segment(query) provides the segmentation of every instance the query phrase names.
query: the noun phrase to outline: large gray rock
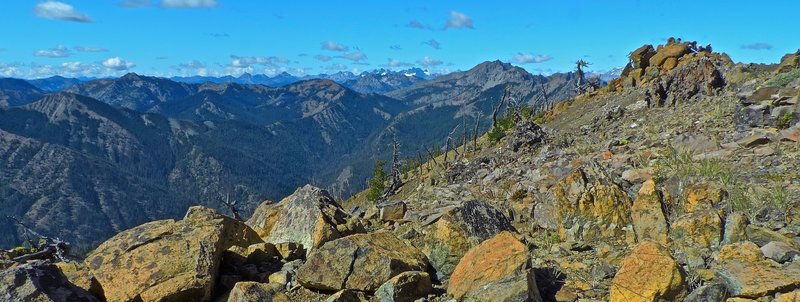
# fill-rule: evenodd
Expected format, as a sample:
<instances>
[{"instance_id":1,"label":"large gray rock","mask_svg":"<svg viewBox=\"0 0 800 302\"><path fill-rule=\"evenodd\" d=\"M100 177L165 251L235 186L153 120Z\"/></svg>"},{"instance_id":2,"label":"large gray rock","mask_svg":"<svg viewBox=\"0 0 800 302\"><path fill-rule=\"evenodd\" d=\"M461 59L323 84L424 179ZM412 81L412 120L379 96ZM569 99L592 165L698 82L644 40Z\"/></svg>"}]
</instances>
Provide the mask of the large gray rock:
<instances>
[{"instance_id":1,"label":"large gray rock","mask_svg":"<svg viewBox=\"0 0 800 302\"><path fill-rule=\"evenodd\" d=\"M223 253L232 246L246 248L261 241L257 234L242 222L221 215L211 209L200 207L191 207L187 213L185 219L179 221L165 220L150 222L120 233L105 242L87 256L86 263L101 286L108 302L146 301L175 301L179 300L206 301L210 300L215 287Z\"/></svg>"},{"instance_id":2,"label":"large gray rock","mask_svg":"<svg viewBox=\"0 0 800 302\"><path fill-rule=\"evenodd\" d=\"M278 284L271 283L249 282L238 282L231 291L226 302L248 302L257 301L261 302L284 301L288 301L288 297L282 293L283 287Z\"/></svg>"},{"instance_id":3,"label":"large gray rock","mask_svg":"<svg viewBox=\"0 0 800 302\"><path fill-rule=\"evenodd\" d=\"M429 274L425 272L411 271L399 274L383 284L375 291L375 296L379 302L412 302L418 299L427 297L427 295L433 293L433 286Z\"/></svg>"},{"instance_id":4,"label":"large gray rock","mask_svg":"<svg viewBox=\"0 0 800 302\"><path fill-rule=\"evenodd\" d=\"M799 255L800 255L800 251L799 251L790 245L784 242L778 241L772 241L761 247L761 250L764 255L765 256L779 263L783 263L788 261Z\"/></svg>"},{"instance_id":5,"label":"large gray rock","mask_svg":"<svg viewBox=\"0 0 800 302\"><path fill-rule=\"evenodd\" d=\"M70 283L65 275L53 264L42 261L34 262L20 265L9 268L0 272L0 300L5 301L25 301L48 302L89 302L100 301L85 290L80 288L75 285Z\"/></svg>"},{"instance_id":6,"label":"large gray rock","mask_svg":"<svg viewBox=\"0 0 800 302\"><path fill-rule=\"evenodd\" d=\"M307 260L298 270L297 279L300 284L307 288L320 290L335 291L343 289L350 289L370 292L374 291L385 282L401 273L408 271L425 271L428 266L428 262L424 254L415 248L407 244L388 232L378 232L367 234L357 234L327 242L309 255Z\"/></svg>"},{"instance_id":7,"label":"large gray rock","mask_svg":"<svg viewBox=\"0 0 800 302\"><path fill-rule=\"evenodd\" d=\"M326 242L355 233L364 232L363 228L357 220L349 215L330 195L327 191L307 185L298 189L292 194L276 204L265 202L258 207L253 215L246 223L254 229L264 241L276 244L290 242L301 244L306 250L306 255Z\"/></svg>"},{"instance_id":8,"label":"large gray rock","mask_svg":"<svg viewBox=\"0 0 800 302\"><path fill-rule=\"evenodd\" d=\"M458 206L447 211L433 224L425 230L425 245L423 250L430 260L437 272L447 275L451 274L461 258L469 249L503 231L515 231L510 221L502 212L485 202L476 200L471 200L463 203Z\"/></svg>"}]
</instances>

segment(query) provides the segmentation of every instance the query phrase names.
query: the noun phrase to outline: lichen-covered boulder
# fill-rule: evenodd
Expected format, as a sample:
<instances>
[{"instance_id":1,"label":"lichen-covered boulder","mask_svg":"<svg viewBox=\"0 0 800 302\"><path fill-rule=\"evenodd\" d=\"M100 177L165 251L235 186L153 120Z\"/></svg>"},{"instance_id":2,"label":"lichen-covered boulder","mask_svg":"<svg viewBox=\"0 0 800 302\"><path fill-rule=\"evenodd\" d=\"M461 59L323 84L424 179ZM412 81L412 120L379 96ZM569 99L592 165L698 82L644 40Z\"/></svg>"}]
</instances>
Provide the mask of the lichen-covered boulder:
<instances>
[{"instance_id":1,"label":"lichen-covered boulder","mask_svg":"<svg viewBox=\"0 0 800 302\"><path fill-rule=\"evenodd\" d=\"M556 200L557 214L562 223L559 230L563 240L578 241L599 236L610 236L615 234L614 230L625 226L631 222L631 211L632 202L624 191L605 171L597 162L590 162L574 170L553 187L553 194Z\"/></svg>"},{"instance_id":2,"label":"lichen-covered boulder","mask_svg":"<svg viewBox=\"0 0 800 302\"><path fill-rule=\"evenodd\" d=\"M425 297L434 291L429 273L417 271L410 271L404 272L392 278L379 287L375 293L376 299L381 302L412 302Z\"/></svg>"},{"instance_id":3,"label":"lichen-covered boulder","mask_svg":"<svg viewBox=\"0 0 800 302\"><path fill-rule=\"evenodd\" d=\"M253 230L240 221L221 215L213 210L202 207L192 207L181 221L164 220L147 223L120 233L103 243L88 255L85 262L101 286L108 302L125 301L207 301L212 297L223 252L233 246L246 247L262 241Z\"/></svg>"},{"instance_id":4,"label":"lichen-covered boulder","mask_svg":"<svg viewBox=\"0 0 800 302\"><path fill-rule=\"evenodd\" d=\"M72 261L70 262L57 262L55 264L68 280L69 282L90 293L94 296L102 300L105 299L102 288L95 277L91 273L90 269L84 263L76 261Z\"/></svg>"},{"instance_id":5,"label":"lichen-covered boulder","mask_svg":"<svg viewBox=\"0 0 800 302\"><path fill-rule=\"evenodd\" d=\"M425 230L425 245L423 250L430 260L434 268L441 274L449 275L464 254L471 248L503 231L515 231L510 221L503 213L484 201L471 200L462 203L458 206L447 211L433 224Z\"/></svg>"},{"instance_id":6,"label":"lichen-covered boulder","mask_svg":"<svg viewBox=\"0 0 800 302\"><path fill-rule=\"evenodd\" d=\"M683 215L675 220L672 224L670 234L673 240L678 244L682 246L688 246L709 249L707 248L718 247L722 241L723 224L721 214L716 210L697 211Z\"/></svg>"},{"instance_id":7,"label":"lichen-covered boulder","mask_svg":"<svg viewBox=\"0 0 800 302\"><path fill-rule=\"evenodd\" d=\"M675 261L668 249L654 241L643 241L636 246L630 254L620 264L619 269L612 282L610 290L610 302L636 302L641 301L656 302L680 301L687 295L687 288L685 282L685 275L679 263Z\"/></svg>"},{"instance_id":8,"label":"lichen-covered boulder","mask_svg":"<svg viewBox=\"0 0 800 302\"><path fill-rule=\"evenodd\" d=\"M526 245L518 240L512 233L503 232L478 245L467 252L458 264L450 279L447 292L457 300L474 301L541 301L541 298L532 269Z\"/></svg>"},{"instance_id":9,"label":"lichen-covered boulder","mask_svg":"<svg viewBox=\"0 0 800 302\"><path fill-rule=\"evenodd\" d=\"M345 211L340 206L327 191L307 185L298 189L294 193L275 204L266 202L261 204L255 211L253 215L246 223L254 229L264 241L276 244L289 242L301 244L306 250L307 255L314 249L331 240L339 238L355 233L364 232L363 227Z\"/></svg>"},{"instance_id":10,"label":"lichen-covered boulder","mask_svg":"<svg viewBox=\"0 0 800 302\"><path fill-rule=\"evenodd\" d=\"M662 193L656 189L655 183L652 179L645 182L639 191L638 195L633 204L631 211L632 221L638 242L648 239L654 240L662 244L667 244L668 228L666 217L664 210L664 205L662 202Z\"/></svg>"},{"instance_id":11,"label":"lichen-covered boulder","mask_svg":"<svg viewBox=\"0 0 800 302\"><path fill-rule=\"evenodd\" d=\"M282 293L283 287L282 285L270 283L250 282L237 282L229 294L227 302L250 302L254 301L265 302L288 302L290 301L289 297Z\"/></svg>"},{"instance_id":12,"label":"lichen-covered boulder","mask_svg":"<svg viewBox=\"0 0 800 302\"><path fill-rule=\"evenodd\" d=\"M85 290L69 282L67 277L53 264L43 261L37 261L18 265L0 271L0 301L25 301L48 302L98 302L101 301Z\"/></svg>"},{"instance_id":13,"label":"lichen-covered boulder","mask_svg":"<svg viewBox=\"0 0 800 302\"><path fill-rule=\"evenodd\" d=\"M756 244L746 241L730 245L723 246L720 251L718 264L715 268L718 276L725 284L730 295L734 297L756 298L800 288L800 262L795 262L778 268L771 261L765 260L761 251Z\"/></svg>"},{"instance_id":14,"label":"lichen-covered boulder","mask_svg":"<svg viewBox=\"0 0 800 302\"><path fill-rule=\"evenodd\" d=\"M309 254L306 262L298 269L297 280L303 286L310 289L333 291L345 289L373 292L385 282L401 273L408 271L426 271L428 264L427 258L418 250L402 241L389 232L378 232L367 234L357 234L330 241Z\"/></svg>"}]
</instances>

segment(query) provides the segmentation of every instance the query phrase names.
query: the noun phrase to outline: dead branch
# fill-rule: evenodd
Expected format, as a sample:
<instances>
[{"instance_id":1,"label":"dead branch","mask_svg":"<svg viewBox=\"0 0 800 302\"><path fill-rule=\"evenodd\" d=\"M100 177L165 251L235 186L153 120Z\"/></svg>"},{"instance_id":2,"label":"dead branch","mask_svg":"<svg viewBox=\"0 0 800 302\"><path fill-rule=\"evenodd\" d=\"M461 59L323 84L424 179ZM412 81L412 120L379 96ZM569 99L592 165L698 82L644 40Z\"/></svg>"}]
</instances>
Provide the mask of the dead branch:
<instances>
[{"instance_id":1,"label":"dead branch","mask_svg":"<svg viewBox=\"0 0 800 302\"><path fill-rule=\"evenodd\" d=\"M229 192L226 194L226 198L223 202L223 206L224 204L229 210L232 214L234 219L241 221L243 221L236 206L237 202L236 200L231 201Z\"/></svg>"}]
</instances>

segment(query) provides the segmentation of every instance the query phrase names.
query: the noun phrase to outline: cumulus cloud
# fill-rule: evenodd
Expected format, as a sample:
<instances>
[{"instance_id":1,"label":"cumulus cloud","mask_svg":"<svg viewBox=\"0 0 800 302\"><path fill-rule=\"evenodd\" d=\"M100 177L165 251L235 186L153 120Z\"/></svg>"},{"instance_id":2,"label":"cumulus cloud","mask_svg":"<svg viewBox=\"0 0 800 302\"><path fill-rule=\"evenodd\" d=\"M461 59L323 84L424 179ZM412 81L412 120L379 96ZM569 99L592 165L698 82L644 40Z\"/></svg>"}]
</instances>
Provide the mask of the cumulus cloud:
<instances>
[{"instance_id":1,"label":"cumulus cloud","mask_svg":"<svg viewBox=\"0 0 800 302\"><path fill-rule=\"evenodd\" d=\"M405 26L409 28L422 29L430 29L430 27L421 22L417 20L410 20Z\"/></svg>"},{"instance_id":2,"label":"cumulus cloud","mask_svg":"<svg viewBox=\"0 0 800 302\"><path fill-rule=\"evenodd\" d=\"M473 22L471 18L463 13L456 11L451 11L450 17L445 26L445 29L451 29L465 28L474 29Z\"/></svg>"},{"instance_id":3,"label":"cumulus cloud","mask_svg":"<svg viewBox=\"0 0 800 302\"><path fill-rule=\"evenodd\" d=\"M753 43L751 44L740 45L742 49L755 50L770 50L774 47L770 44L766 43Z\"/></svg>"},{"instance_id":4,"label":"cumulus cloud","mask_svg":"<svg viewBox=\"0 0 800 302\"><path fill-rule=\"evenodd\" d=\"M440 43L436 40L432 39L430 40L422 43L429 46L435 49L440 49Z\"/></svg>"},{"instance_id":5,"label":"cumulus cloud","mask_svg":"<svg viewBox=\"0 0 800 302\"><path fill-rule=\"evenodd\" d=\"M210 73L205 64L197 60L192 60L187 62L181 63L176 66L171 67L176 69L180 75L187 76L192 76L196 75L203 76L208 76Z\"/></svg>"},{"instance_id":6,"label":"cumulus cloud","mask_svg":"<svg viewBox=\"0 0 800 302\"><path fill-rule=\"evenodd\" d=\"M73 48L79 52L89 52L94 53L101 52L105 52L109 51L105 48L99 47L88 47L78 46Z\"/></svg>"},{"instance_id":7,"label":"cumulus cloud","mask_svg":"<svg viewBox=\"0 0 800 302\"><path fill-rule=\"evenodd\" d=\"M102 62L102 65L109 69L114 70L121 71L128 70L136 66L135 63L121 59L120 57L112 57L107 59Z\"/></svg>"},{"instance_id":8,"label":"cumulus cloud","mask_svg":"<svg viewBox=\"0 0 800 302\"><path fill-rule=\"evenodd\" d=\"M400 61L401 60L389 58L387 64L382 65L380 66L389 67L408 67L413 66L413 64Z\"/></svg>"},{"instance_id":9,"label":"cumulus cloud","mask_svg":"<svg viewBox=\"0 0 800 302\"><path fill-rule=\"evenodd\" d=\"M217 6L217 0L161 0L161 6L169 8L212 8Z\"/></svg>"},{"instance_id":10,"label":"cumulus cloud","mask_svg":"<svg viewBox=\"0 0 800 302\"><path fill-rule=\"evenodd\" d=\"M321 55L316 55L314 58L320 61L325 62L330 61L332 58L330 56L319 54Z\"/></svg>"},{"instance_id":11,"label":"cumulus cloud","mask_svg":"<svg viewBox=\"0 0 800 302\"><path fill-rule=\"evenodd\" d=\"M34 7L34 14L40 17L55 20L62 20L76 22L92 22L92 19L86 14L76 11L73 6L69 5L69 4L57 1L46 1L38 4Z\"/></svg>"},{"instance_id":12,"label":"cumulus cloud","mask_svg":"<svg viewBox=\"0 0 800 302\"><path fill-rule=\"evenodd\" d=\"M338 57L353 61L355 62L359 62L363 60L368 59L367 58L366 54L359 50L354 51L349 53L346 53Z\"/></svg>"},{"instance_id":13,"label":"cumulus cloud","mask_svg":"<svg viewBox=\"0 0 800 302\"><path fill-rule=\"evenodd\" d=\"M350 48L346 46L337 42L328 40L322 43L322 49L326 50L342 52L350 50L348 49Z\"/></svg>"},{"instance_id":14,"label":"cumulus cloud","mask_svg":"<svg viewBox=\"0 0 800 302\"><path fill-rule=\"evenodd\" d=\"M58 74L60 75L69 77L88 76L99 76L102 72L100 67L96 64L88 64L77 61L73 62L66 62L61 64L60 72L59 70Z\"/></svg>"},{"instance_id":15,"label":"cumulus cloud","mask_svg":"<svg viewBox=\"0 0 800 302\"><path fill-rule=\"evenodd\" d=\"M272 56L270 57L249 57L231 56L231 62L230 66L240 68L244 68L249 67L253 65L267 65L284 64L289 63L289 59Z\"/></svg>"},{"instance_id":16,"label":"cumulus cloud","mask_svg":"<svg viewBox=\"0 0 800 302\"><path fill-rule=\"evenodd\" d=\"M552 59L552 57L545 55L536 55L528 53L519 52L512 57L512 61L517 64L523 64L540 63L548 61Z\"/></svg>"},{"instance_id":17,"label":"cumulus cloud","mask_svg":"<svg viewBox=\"0 0 800 302\"><path fill-rule=\"evenodd\" d=\"M417 61L418 64L425 67L430 67L440 65L443 63L441 60L430 58L432 57L426 56L421 59Z\"/></svg>"},{"instance_id":18,"label":"cumulus cloud","mask_svg":"<svg viewBox=\"0 0 800 302\"><path fill-rule=\"evenodd\" d=\"M34 56L40 57L57 58L61 58L68 57L71 55L69 51L66 47L62 45L59 45L54 48L52 48L48 50L39 50L35 52L34 51Z\"/></svg>"},{"instance_id":19,"label":"cumulus cloud","mask_svg":"<svg viewBox=\"0 0 800 302\"><path fill-rule=\"evenodd\" d=\"M268 57L259 56L253 57L242 57L233 55L235 56L231 56L231 63L226 66L226 71L230 74L238 75L244 73L253 73L259 71L258 67L265 70L287 69L282 65L290 63L290 60L286 58L272 56Z\"/></svg>"}]
</instances>

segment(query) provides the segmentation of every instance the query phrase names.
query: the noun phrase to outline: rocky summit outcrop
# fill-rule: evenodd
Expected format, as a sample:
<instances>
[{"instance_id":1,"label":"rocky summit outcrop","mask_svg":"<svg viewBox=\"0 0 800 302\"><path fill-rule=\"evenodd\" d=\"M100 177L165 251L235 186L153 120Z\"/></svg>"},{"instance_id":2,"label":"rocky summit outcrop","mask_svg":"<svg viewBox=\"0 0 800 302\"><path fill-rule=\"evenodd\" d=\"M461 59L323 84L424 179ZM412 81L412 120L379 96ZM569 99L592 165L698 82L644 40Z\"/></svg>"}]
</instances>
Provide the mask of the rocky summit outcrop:
<instances>
[{"instance_id":1,"label":"rocky summit outcrop","mask_svg":"<svg viewBox=\"0 0 800 302\"><path fill-rule=\"evenodd\" d=\"M211 209L200 207L192 207L181 221L165 220L150 222L118 234L102 244L87 256L86 263L101 286L108 302L125 301L210 301L214 289L223 252L232 246L247 247L262 240L253 230L242 222L221 215Z\"/></svg>"},{"instance_id":2,"label":"rocky summit outcrop","mask_svg":"<svg viewBox=\"0 0 800 302\"><path fill-rule=\"evenodd\" d=\"M356 233L365 232L357 218L349 216L330 195L327 191L308 185L298 189L292 194L276 204L265 202L258 207L253 215L247 222L266 242L275 243L283 243L290 242L300 244L304 247L307 254L329 241Z\"/></svg>"},{"instance_id":3,"label":"rocky summit outcrop","mask_svg":"<svg viewBox=\"0 0 800 302\"><path fill-rule=\"evenodd\" d=\"M378 232L367 234L357 234L330 241L310 253L306 262L299 268L297 277L300 284L307 288L330 291L345 289L373 292L385 282L401 273L408 271L426 271L429 265L426 257L420 251L387 232Z\"/></svg>"},{"instance_id":4,"label":"rocky summit outcrop","mask_svg":"<svg viewBox=\"0 0 800 302\"><path fill-rule=\"evenodd\" d=\"M508 218L500 211L486 202L478 200L470 200L448 210L433 224L425 230L426 234L424 239L425 243L423 250L433 266L438 272L444 275L449 275L467 251L471 248L503 231L515 231Z\"/></svg>"},{"instance_id":5,"label":"rocky summit outcrop","mask_svg":"<svg viewBox=\"0 0 800 302\"><path fill-rule=\"evenodd\" d=\"M561 220L560 232L563 239L575 241L598 236L605 237L611 237L620 234L620 229L632 221L630 213L632 202L628 196L597 162L589 162L575 169L554 186L552 192L556 199L557 214Z\"/></svg>"},{"instance_id":6,"label":"rocky summit outcrop","mask_svg":"<svg viewBox=\"0 0 800 302\"><path fill-rule=\"evenodd\" d=\"M542 301L536 282L536 278L532 269L526 245L519 241L511 232L502 232L497 235L473 248L467 252L456 267L451 277L447 290L456 300L471 301L500 301L504 302L519 301Z\"/></svg>"},{"instance_id":7,"label":"rocky summit outcrop","mask_svg":"<svg viewBox=\"0 0 800 302\"><path fill-rule=\"evenodd\" d=\"M721 66L733 64L727 54L713 53L710 45L704 47L698 46L696 42L685 42L671 38L666 43L655 48L648 44L643 46L629 54L630 62L623 70L620 77L610 82L606 89L612 91L628 87L648 86L648 103L652 106L666 106L688 101L697 95L711 96L716 94L725 83L720 70Z\"/></svg>"},{"instance_id":8,"label":"rocky summit outcrop","mask_svg":"<svg viewBox=\"0 0 800 302\"><path fill-rule=\"evenodd\" d=\"M687 293L685 273L682 268L672 256L668 249L655 241L643 241L637 245L629 255L620 263L620 267L612 282L610 293L610 302L630 302L641 301L656 302L679 301L685 297Z\"/></svg>"},{"instance_id":9,"label":"rocky summit outcrop","mask_svg":"<svg viewBox=\"0 0 800 302\"><path fill-rule=\"evenodd\" d=\"M56 265L43 261L36 261L34 262L18 265L2 271L0 271L0 300L5 301L25 301L48 302L99 302L100 300L85 290L75 285L70 283Z\"/></svg>"}]
</instances>

